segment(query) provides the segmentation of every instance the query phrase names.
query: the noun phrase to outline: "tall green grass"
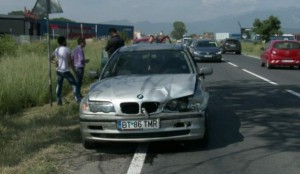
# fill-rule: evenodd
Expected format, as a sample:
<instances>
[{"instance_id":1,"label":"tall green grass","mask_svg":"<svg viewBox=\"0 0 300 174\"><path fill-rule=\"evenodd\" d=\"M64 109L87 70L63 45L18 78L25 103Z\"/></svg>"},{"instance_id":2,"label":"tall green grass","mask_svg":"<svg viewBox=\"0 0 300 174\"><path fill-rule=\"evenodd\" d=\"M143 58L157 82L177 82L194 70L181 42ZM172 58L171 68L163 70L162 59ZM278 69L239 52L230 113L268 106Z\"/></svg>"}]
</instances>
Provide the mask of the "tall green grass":
<instances>
[{"instance_id":1,"label":"tall green grass","mask_svg":"<svg viewBox=\"0 0 300 174\"><path fill-rule=\"evenodd\" d=\"M248 54L256 56L260 56L260 55L262 51L261 49L264 45L260 42L242 42L242 51L244 54Z\"/></svg>"},{"instance_id":2,"label":"tall green grass","mask_svg":"<svg viewBox=\"0 0 300 174\"><path fill-rule=\"evenodd\" d=\"M34 43L14 46L15 53L11 55L3 55L0 59L0 115L3 115L7 113L14 113L18 112L22 109L28 107L42 105L49 102L50 98L49 89L49 72L48 49L46 41ZM95 42L91 40L88 43L85 49L86 57L90 59L90 62L86 65L84 85L88 85L95 79L88 79L89 71L99 69L101 60L101 53L104 43L100 42ZM52 100L55 101L55 95L56 79L55 68L53 65L51 69L52 83ZM63 94L67 94L71 89L65 80L64 85ZM69 41L70 48L73 49L76 47L76 41ZM54 40L51 44L51 54L57 45Z\"/></svg>"}]
</instances>

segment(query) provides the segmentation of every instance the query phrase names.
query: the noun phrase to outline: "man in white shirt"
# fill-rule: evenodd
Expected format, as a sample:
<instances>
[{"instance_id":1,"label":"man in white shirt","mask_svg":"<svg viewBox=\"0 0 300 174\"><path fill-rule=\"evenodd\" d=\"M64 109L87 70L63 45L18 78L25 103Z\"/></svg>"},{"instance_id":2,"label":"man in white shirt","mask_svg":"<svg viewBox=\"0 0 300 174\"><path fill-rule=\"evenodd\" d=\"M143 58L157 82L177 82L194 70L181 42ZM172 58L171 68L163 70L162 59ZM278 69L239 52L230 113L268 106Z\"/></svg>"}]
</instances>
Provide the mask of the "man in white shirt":
<instances>
[{"instance_id":1,"label":"man in white shirt","mask_svg":"<svg viewBox=\"0 0 300 174\"><path fill-rule=\"evenodd\" d=\"M62 97L61 97L63 82L64 78L66 78L66 79L72 87L73 88L73 92L75 99L75 101L79 103L80 101L80 92L76 81L74 77L70 71L70 67L75 73L75 70L74 65L71 59L71 51L66 45L66 38L63 36L59 36L57 42L58 40L59 47L57 47L53 53L51 60L54 61L55 57L57 60L55 61L56 65L56 69L57 81L56 91L57 103L58 105L62 105Z\"/></svg>"}]
</instances>

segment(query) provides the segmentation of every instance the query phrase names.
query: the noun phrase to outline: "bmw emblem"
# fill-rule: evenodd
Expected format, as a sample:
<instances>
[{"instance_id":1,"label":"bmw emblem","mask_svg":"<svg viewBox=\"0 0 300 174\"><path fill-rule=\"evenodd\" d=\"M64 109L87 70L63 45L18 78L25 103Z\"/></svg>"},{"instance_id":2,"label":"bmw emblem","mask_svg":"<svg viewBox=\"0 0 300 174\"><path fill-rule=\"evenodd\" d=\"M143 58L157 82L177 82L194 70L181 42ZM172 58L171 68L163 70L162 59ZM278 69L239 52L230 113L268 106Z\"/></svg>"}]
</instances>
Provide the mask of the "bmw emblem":
<instances>
[{"instance_id":1,"label":"bmw emblem","mask_svg":"<svg viewBox=\"0 0 300 174\"><path fill-rule=\"evenodd\" d=\"M145 97L141 94L140 94L138 95L137 96L138 99L143 99Z\"/></svg>"}]
</instances>

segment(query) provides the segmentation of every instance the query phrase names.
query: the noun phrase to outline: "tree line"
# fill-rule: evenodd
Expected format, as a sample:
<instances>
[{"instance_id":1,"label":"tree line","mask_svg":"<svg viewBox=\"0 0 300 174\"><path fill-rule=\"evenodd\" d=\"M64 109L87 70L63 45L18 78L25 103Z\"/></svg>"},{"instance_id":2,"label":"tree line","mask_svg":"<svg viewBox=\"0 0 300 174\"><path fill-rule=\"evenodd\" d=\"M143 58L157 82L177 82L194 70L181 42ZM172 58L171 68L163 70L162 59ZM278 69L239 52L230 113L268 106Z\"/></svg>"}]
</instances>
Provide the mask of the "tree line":
<instances>
[{"instance_id":1,"label":"tree line","mask_svg":"<svg viewBox=\"0 0 300 174\"><path fill-rule=\"evenodd\" d=\"M253 23L253 29L252 27L253 32L261 36L262 40L266 41L266 42L270 40L271 36L279 36L283 34L283 33L281 30L281 21L276 17L272 15L267 19L263 20L256 18ZM180 21L175 21L173 24L173 29L171 33L171 37L175 38L177 40L181 39L187 32L186 26L185 26L184 22Z\"/></svg>"}]
</instances>

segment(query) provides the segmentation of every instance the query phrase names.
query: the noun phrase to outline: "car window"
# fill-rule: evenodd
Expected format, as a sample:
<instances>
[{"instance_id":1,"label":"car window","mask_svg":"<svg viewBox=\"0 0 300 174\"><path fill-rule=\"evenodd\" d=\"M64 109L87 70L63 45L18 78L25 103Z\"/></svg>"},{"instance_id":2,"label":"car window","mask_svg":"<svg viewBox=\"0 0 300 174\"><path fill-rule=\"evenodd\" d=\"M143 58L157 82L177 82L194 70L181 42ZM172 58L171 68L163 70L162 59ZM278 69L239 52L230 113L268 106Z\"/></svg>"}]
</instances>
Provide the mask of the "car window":
<instances>
[{"instance_id":1,"label":"car window","mask_svg":"<svg viewBox=\"0 0 300 174\"><path fill-rule=\"evenodd\" d=\"M202 41L197 43L197 47L217 47L217 46L216 42L210 41Z\"/></svg>"},{"instance_id":2,"label":"car window","mask_svg":"<svg viewBox=\"0 0 300 174\"><path fill-rule=\"evenodd\" d=\"M278 42L274 44L274 48L279 49L298 49L300 48L299 43L293 42Z\"/></svg>"},{"instance_id":3,"label":"car window","mask_svg":"<svg viewBox=\"0 0 300 174\"><path fill-rule=\"evenodd\" d=\"M144 51L126 52L122 52L114 56L111 61L109 61L104 71L104 78L108 77L124 75L129 75L134 74L134 75L157 74L176 74L189 73L193 72L193 70L188 59L188 55L183 51L177 51L171 50L173 51Z\"/></svg>"}]
</instances>

